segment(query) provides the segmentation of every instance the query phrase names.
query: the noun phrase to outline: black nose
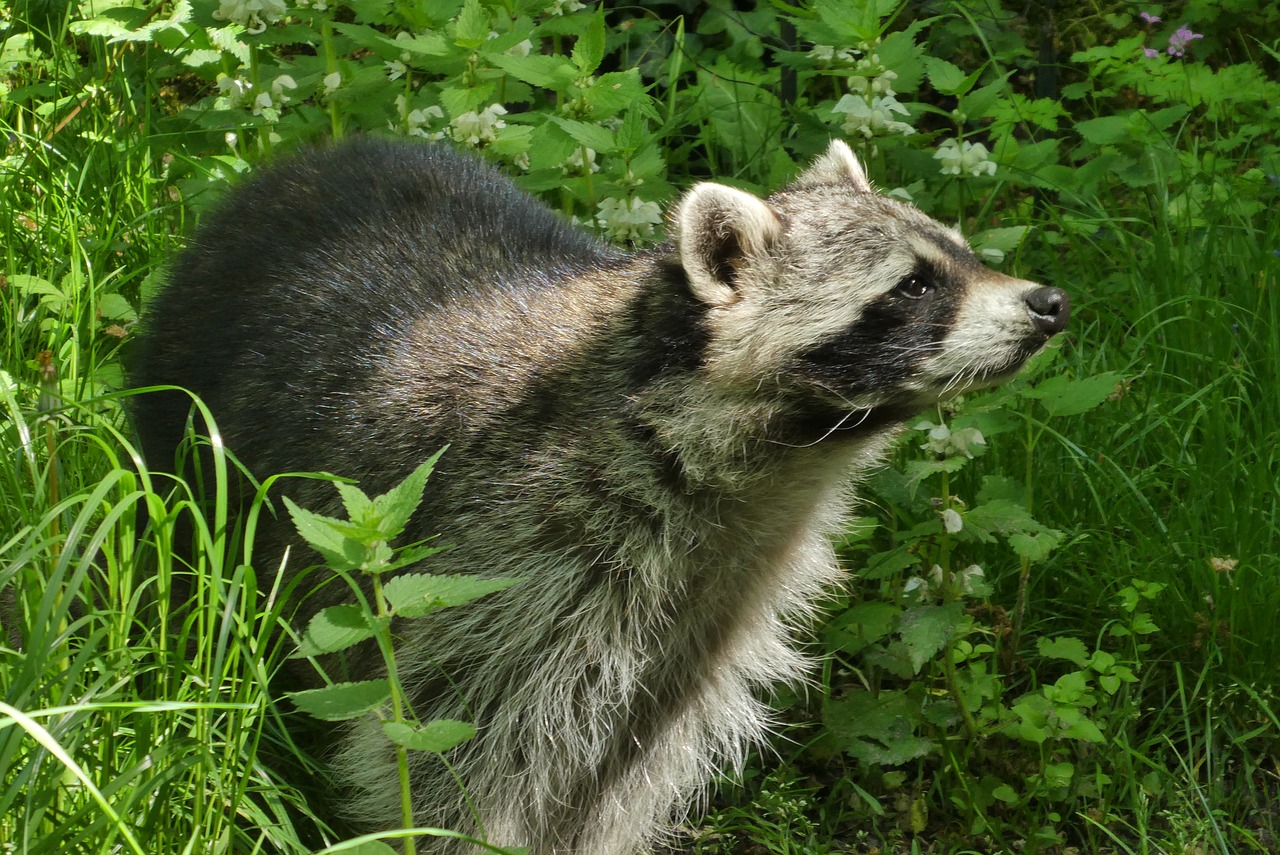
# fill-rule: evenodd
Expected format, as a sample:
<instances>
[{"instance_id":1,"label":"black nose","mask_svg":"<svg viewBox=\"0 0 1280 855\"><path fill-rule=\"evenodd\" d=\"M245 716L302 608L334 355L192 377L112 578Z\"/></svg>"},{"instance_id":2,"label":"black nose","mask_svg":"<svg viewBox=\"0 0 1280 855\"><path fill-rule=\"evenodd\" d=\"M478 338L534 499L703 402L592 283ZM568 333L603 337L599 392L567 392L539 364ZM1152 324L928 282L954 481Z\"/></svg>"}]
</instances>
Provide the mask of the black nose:
<instances>
[{"instance_id":1,"label":"black nose","mask_svg":"<svg viewBox=\"0 0 1280 855\"><path fill-rule=\"evenodd\" d=\"M1057 287L1039 287L1025 294L1025 300L1031 320L1037 329L1047 335L1053 335L1062 331L1067 325L1070 315L1070 302L1066 293Z\"/></svg>"}]
</instances>

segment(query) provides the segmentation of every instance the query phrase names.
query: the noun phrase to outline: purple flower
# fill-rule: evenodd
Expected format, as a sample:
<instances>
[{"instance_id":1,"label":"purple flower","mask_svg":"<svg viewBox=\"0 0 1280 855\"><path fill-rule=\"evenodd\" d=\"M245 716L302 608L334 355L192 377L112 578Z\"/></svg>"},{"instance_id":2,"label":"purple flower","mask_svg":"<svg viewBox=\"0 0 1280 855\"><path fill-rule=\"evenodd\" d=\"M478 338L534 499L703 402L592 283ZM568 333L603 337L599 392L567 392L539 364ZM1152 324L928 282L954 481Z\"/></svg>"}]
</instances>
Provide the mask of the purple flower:
<instances>
[{"instance_id":1,"label":"purple flower","mask_svg":"<svg viewBox=\"0 0 1280 855\"><path fill-rule=\"evenodd\" d=\"M1154 49L1143 47L1144 56L1149 59L1153 59L1159 57L1160 55L1159 51Z\"/></svg>"},{"instance_id":2,"label":"purple flower","mask_svg":"<svg viewBox=\"0 0 1280 855\"><path fill-rule=\"evenodd\" d=\"M1160 23L1163 19L1156 15L1144 11L1140 13L1140 16L1146 23L1151 24Z\"/></svg>"},{"instance_id":3,"label":"purple flower","mask_svg":"<svg viewBox=\"0 0 1280 855\"><path fill-rule=\"evenodd\" d=\"M1167 49L1168 54L1177 57L1182 57L1186 48L1187 48L1192 40L1203 38L1203 35L1192 32L1187 26L1183 25L1169 38L1169 45Z\"/></svg>"}]
</instances>

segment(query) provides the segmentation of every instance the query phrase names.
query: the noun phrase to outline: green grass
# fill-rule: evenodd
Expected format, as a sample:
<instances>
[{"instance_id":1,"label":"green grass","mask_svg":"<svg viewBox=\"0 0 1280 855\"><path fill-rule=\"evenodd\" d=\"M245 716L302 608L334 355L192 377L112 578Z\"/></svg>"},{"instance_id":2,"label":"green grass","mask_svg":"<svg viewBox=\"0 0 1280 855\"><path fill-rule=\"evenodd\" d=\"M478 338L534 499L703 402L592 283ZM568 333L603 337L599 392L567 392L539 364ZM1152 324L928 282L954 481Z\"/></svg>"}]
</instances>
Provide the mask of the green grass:
<instances>
[{"instance_id":1,"label":"green grass","mask_svg":"<svg viewBox=\"0 0 1280 855\"><path fill-rule=\"evenodd\" d=\"M0 621L0 843L31 853L309 852L336 841L315 793L297 782L320 779L323 770L289 739L296 720L268 694L271 672L283 655L272 635L283 602L268 568L255 568L224 514L200 515L186 486L141 467L123 409L120 349L131 337L136 310L186 229L189 209L171 193L165 153L176 136L164 104L182 95L159 85L150 63L162 59L91 39L5 76L10 92L0 109L0 367L0 592ZM1011 431L957 480L956 493L972 496L984 474L1027 474L1036 518L1067 533L1067 542L1029 576L1026 641L1068 633L1091 641L1106 638L1118 592L1136 578L1169 586L1149 606L1160 631L1143 637L1138 682L1106 713L1108 744L1079 751L1106 752L1110 777L1059 822L1081 852L1175 854L1276 852L1280 835L1280 508L1280 218L1222 200L1191 216L1155 191L1127 194L1116 210L1093 203L1039 210L1035 224L1066 235L1065 245L1027 242L1018 265L1070 291L1075 307L1069 340L1053 370L1084 378L1113 370L1127 378L1122 396L1082 415L1032 423L1033 444ZM819 726L790 731L753 770L744 789L726 784L696 838L699 851L794 853L854 851L936 852L1065 851L1035 837L1055 807L1045 802L992 810L989 830L974 835L954 787L996 766L1031 767L1045 758L1006 743L994 758L953 739L950 757L902 767L904 774L852 764ZM985 565L996 587L990 602L1011 609L1018 594L1018 565L994 550ZM174 557L180 520L202 541L190 567ZM796 699L786 718L819 720L822 698ZM1206 171L1177 178L1210 194L1216 176ZM1047 682L1053 674L1009 673L1008 686ZM174 585L190 586L186 609L168 606ZM832 672L825 685L840 688L851 678ZM1231 570L1214 569L1211 558L1237 561Z\"/></svg>"}]
</instances>

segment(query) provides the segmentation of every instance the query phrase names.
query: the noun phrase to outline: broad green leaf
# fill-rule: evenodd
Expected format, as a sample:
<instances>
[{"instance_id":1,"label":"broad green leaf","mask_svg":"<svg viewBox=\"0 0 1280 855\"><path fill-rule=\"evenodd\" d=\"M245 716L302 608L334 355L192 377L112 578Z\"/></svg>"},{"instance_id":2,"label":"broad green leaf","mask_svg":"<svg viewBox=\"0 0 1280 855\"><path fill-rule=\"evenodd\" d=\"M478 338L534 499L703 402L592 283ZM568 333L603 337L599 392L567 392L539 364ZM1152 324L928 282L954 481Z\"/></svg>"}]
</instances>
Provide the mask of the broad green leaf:
<instances>
[{"instance_id":1,"label":"broad green leaf","mask_svg":"<svg viewBox=\"0 0 1280 855\"><path fill-rule=\"evenodd\" d=\"M640 110L631 110L625 114L622 124L616 133L616 140L618 148L623 152L630 153L640 148L648 139L647 122Z\"/></svg>"},{"instance_id":2,"label":"broad green leaf","mask_svg":"<svg viewBox=\"0 0 1280 855\"><path fill-rule=\"evenodd\" d=\"M599 125L564 118L559 116L549 115L550 119L577 142L602 154L616 151L617 147L616 139L613 132Z\"/></svg>"},{"instance_id":3,"label":"broad green leaf","mask_svg":"<svg viewBox=\"0 0 1280 855\"><path fill-rule=\"evenodd\" d=\"M1034 533L1017 532L1008 536L1008 543L1017 555L1033 563L1044 561L1061 542L1064 534L1055 530L1047 529Z\"/></svg>"},{"instance_id":4,"label":"broad green leaf","mask_svg":"<svg viewBox=\"0 0 1280 855\"><path fill-rule=\"evenodd\" d=\"M936 750L935 741L915 735L915 726L920 723L917 704L901 692L884 691L877 695L858 689L828 704L825 717L827 726L844 745L846 752L859 761L882 766L898 765L909 762Z\"/></svg>"},{"instance_id":5,"label":"broad green leaf","mask_svg":"<svg viewBox=\"0 0 1280 855\"><path fill-rule=\"evenodd\" d=\"M989 229L974 236L970 241L975 250L993 249L1005 253L1011 252L1021 244L1030 226L1024 225Z\"/></svg>"},{"instance_id":6,"label":"broad green leaf","mask_svg":"<svg viewBox=\"0 0 1280 855\"><path fill-rule=\"evenodd\" d=\"M486 58L488 62L515 78L536 87L560 91L572 83L577 77L577 69L562 57L534 54L525 57L502 54L487 54Z\"/></svg>"},{"instance_id":7,"label":"broad green leaf","mask_svg":"<svg viewBox=\"0 0 1280 855\"><path fill-rule=\"evenodd\" d=\"M339 605L324 608L310 620L295 657L309 657L340 651L374 636L377 630L377 624L362 606L355 605Z\"/></svg>"},{"instance_id":8,"label":"broad green leaf","mask_svg":"<svg viewBox=\"0 0 1280 855\"><path fill-rule=\"evenodd\" d=\"M359 567L365 556L365 549L362 544L351 536L357 529L345 521L326 517L303 509L286 496L283 501L299 533L313 549L320 553L330 567L339 570L351 570Z\"/></svg>"},{"instance_id":9,"label":"broad green leaf","mask_svg":"<svg viewBox=\"0 0 1280 855\"><path fill-rule=\"evenodd\" d=\"M442 448L421 464L397 486L372 501L373 511L378 519L378 528L385 540L392 541L402 533L413 513L421 503L426 483L436 463L445 449Z\"/></svg>"},{"instance_id":10,"label":"broad green leaf","mask_svg":"<svg viewBox=\"0 0 1280 855\"><path fill-rule=\"evenodd\" d=\"M383 592L394 614L400 617L420 617L438 608L458 606L495 592L504 590L521 580L506 578L487 578L464 575L439 575L420 573L404 573L391 579L384 585Z\"/></svg>"},{"instance_id":11,"label":"broad green leaf","mask_svg":"<svg viewBox=\"0 0 1280 855\"><path fill-rule=\"evenodd\" d=\"M843 612L828 625L825 635L829 647L842 650L847 653L855 653L886 636L892 631L902 611L900 607L888 603L872 601L856 605Z\"/></svg>"},{"instance_id":12,"label":"broad green leaf","mask_svg":"<svg viewBox=\"0 0 1280 855\"><path fill-rule=\"evenodd\" d=\"M1009 805L1015 805L1019 800L1018 795L1014 789L1006 784L1001 784L993 789L991 792L992 797Z\"/></svg>"},{"instance_id":13,"label":"broad green leaf","mask_svg":"<svg viewBox=\"0 0 1280 855\"><path fill-rule=\"evenodd\" d=\"M473 49L480 47L486 42L491 29L489 17L484 10L478 0L466 0L456 21L455 42L458 46Z\"/></svg>"},{"instance_id":14,"label":"broad green leaf","mask_svg":"<svg viewBox=\"0 0 1280 855\"><path fill-rule=\"evenodd\" d=\"M137 314L131 303L123 295L115 293L105 295L98 301L98 314L105 319L130 321L137 319Z\"/></svg>"},{"instance_id":15,"label":"broad green leaf","mask_svg":"<svg viewBox=\"0 0 1280 855\"><path fill-rule=\"evenodd\" d=\"M1114 394L1124 378L1118 372L1106 372L1093 376L1075 379L1062 375L1049 378L1022 393L1026 397L1038 400L1050 416L1067 416L1085 412L1101 404Z\"/></svg>"},{"instance_id":16,"label":"broad green leaf","mask_svg":"<svg viewBox=\"0 0 1280 855\"><path fill-rule=\"evenodd\" d=\"M333 482L341 497L349 520L354 523L364 526L370 524L370 513L374 508L373 501L361 490L355 485L339 481Z\"/></svg>"},{"instance_id":17,"label":"broad green leaf","mask_svg":"<svg viewBox=\"0 0 1280 855\"><path fill-rule=\"evenodd\" d=\"M1131 134L1129 118L1125 115L1113 115L1079 121L1075 125L1076 131L1086 140L1096 145L1112 145L1128 140Z\"/></svg>"},{"instance_id":18,"label":"broad green leaf","mask_svg":"<svg viewBox=\"0 0 1280 855\"><path fill-rule=\"evenodd\" d=\"M949 95L961 96L967 93L979 79L983 69L981 68L967 75L960 68L945 60L930 56L924 56L923 62L931 84L941 93Z\"/></svg>"},{"instance_id":19,"label":"broad green leaf","mask_svg":"<svg viewBox=\"0 0 1280 855\"><path fill-rule=\"evenodd\" d=\"M571 55L572 62L583 75L589 75L595 72L604 58L605 48L605 28L602 6L592 15L590 22L584 31L579 35L574 44Z\"/></svg>"},{"instance_id":20,"label":"broad green leaf","mask_svg":"<svg viewBox=\"0 0 1280 855\"><path fill-rule=\"evenodd\" d=\"M339 721L353 719L377 709L390 699L391 687L387 678L368 681L341 683L318 689L286 693L299 709L316 718L327 721Z\"/></svg>"},{"instance_id":21,"label":"broad green leaf","mask_svg":"<svg viewBox=\"0 0 1280 855\"><path fill-rule=\"evenodd\" d=\"M952 637L963 613L962 603L955 602L940 605L926 604L912 607L904 611L899 623L899 633L906 646L914 671L919 674L925 663L937 655Z\"/></svg>"},{"instance_id":22,"label":"broad green leaf","mask_svg":"<svg viewBox=\"0 0 1280 855\"><path fill-rule=\"evenodd\" d=\"M1087 649L1083 642L1077 638L1065 637L1050 639L1041 637L1037 642L1038 653L1042 656L1048 658L1068 660L1081 667L1087 667L1089 663L1089 657Z\"/></svg>"},{"instance_id":23,"label":"broad green leaf","mask_svg":"<svg viewBox=\"0 0 1280 855\"><path fill-rule=\"evenodd\" d=\"M391 741L408 749L438 753L443 753L474 737L477 731L473 725L465 722L444 719L431 721L416 727L406 723L390 721L382 723L384 732Z\"/></svg>"}]
</instances>

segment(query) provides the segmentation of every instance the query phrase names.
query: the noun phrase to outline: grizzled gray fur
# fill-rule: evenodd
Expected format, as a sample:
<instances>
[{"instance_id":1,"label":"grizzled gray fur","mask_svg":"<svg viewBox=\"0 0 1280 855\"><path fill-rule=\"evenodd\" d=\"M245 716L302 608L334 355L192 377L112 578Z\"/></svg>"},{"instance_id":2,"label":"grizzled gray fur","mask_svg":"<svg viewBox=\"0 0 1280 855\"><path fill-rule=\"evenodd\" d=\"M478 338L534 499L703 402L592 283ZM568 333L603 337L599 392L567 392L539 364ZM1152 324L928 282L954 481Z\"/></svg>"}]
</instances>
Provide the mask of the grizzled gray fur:
<instances>
[{"instance_id":1,"label":"grizzled gray fur","mask_svg":"<svg viewBox=\"0 0 1280 855\"><path fill-rule=\"evenodd\" d=\"M699 184L669 214L671 243L632 255L613 250L573 227L476 159L424 144L363 140L281 162L250 179L205 221L150 311L136 383L176 383L200 394L215 413L227 444L259 478L280 471L323 470L354 477L369 494L384 492L445 443L449 444L405 542L438 533L455 548L427 561L426 571L523 577L524 583L470 605L399 626L398 659L418 717L471 719L480 733L450 756L476 812L437 757L413 755L417 823L481 833L494 843L529 846L533 855L635 855L679 820L714 770L735 767L771 724L759 693L805 674L808 662L793 642L825 593L842 580L828 540L849 514L849 480L876 462L903 420L943 398L1008 377L1067 323L1066 295L984 269L959 236L911 207L876 194L848 148L838 141L790 186L765 200L721 184ZM345 812L368 829L396 826L398 802L390 745L367 723L342 732L332 765L350 794ZM185 396L143 395L134 413L151 465L169 466L190 405ZM337 492L326 482L290 480L283 491L306 508L338 515ZM268 569L294 540L286 523L265 530L255 553ZM446 840L429 851L453 855L471 849ZM311 560L295 546L292 565Z\"/></svg>"}]
</instances>

